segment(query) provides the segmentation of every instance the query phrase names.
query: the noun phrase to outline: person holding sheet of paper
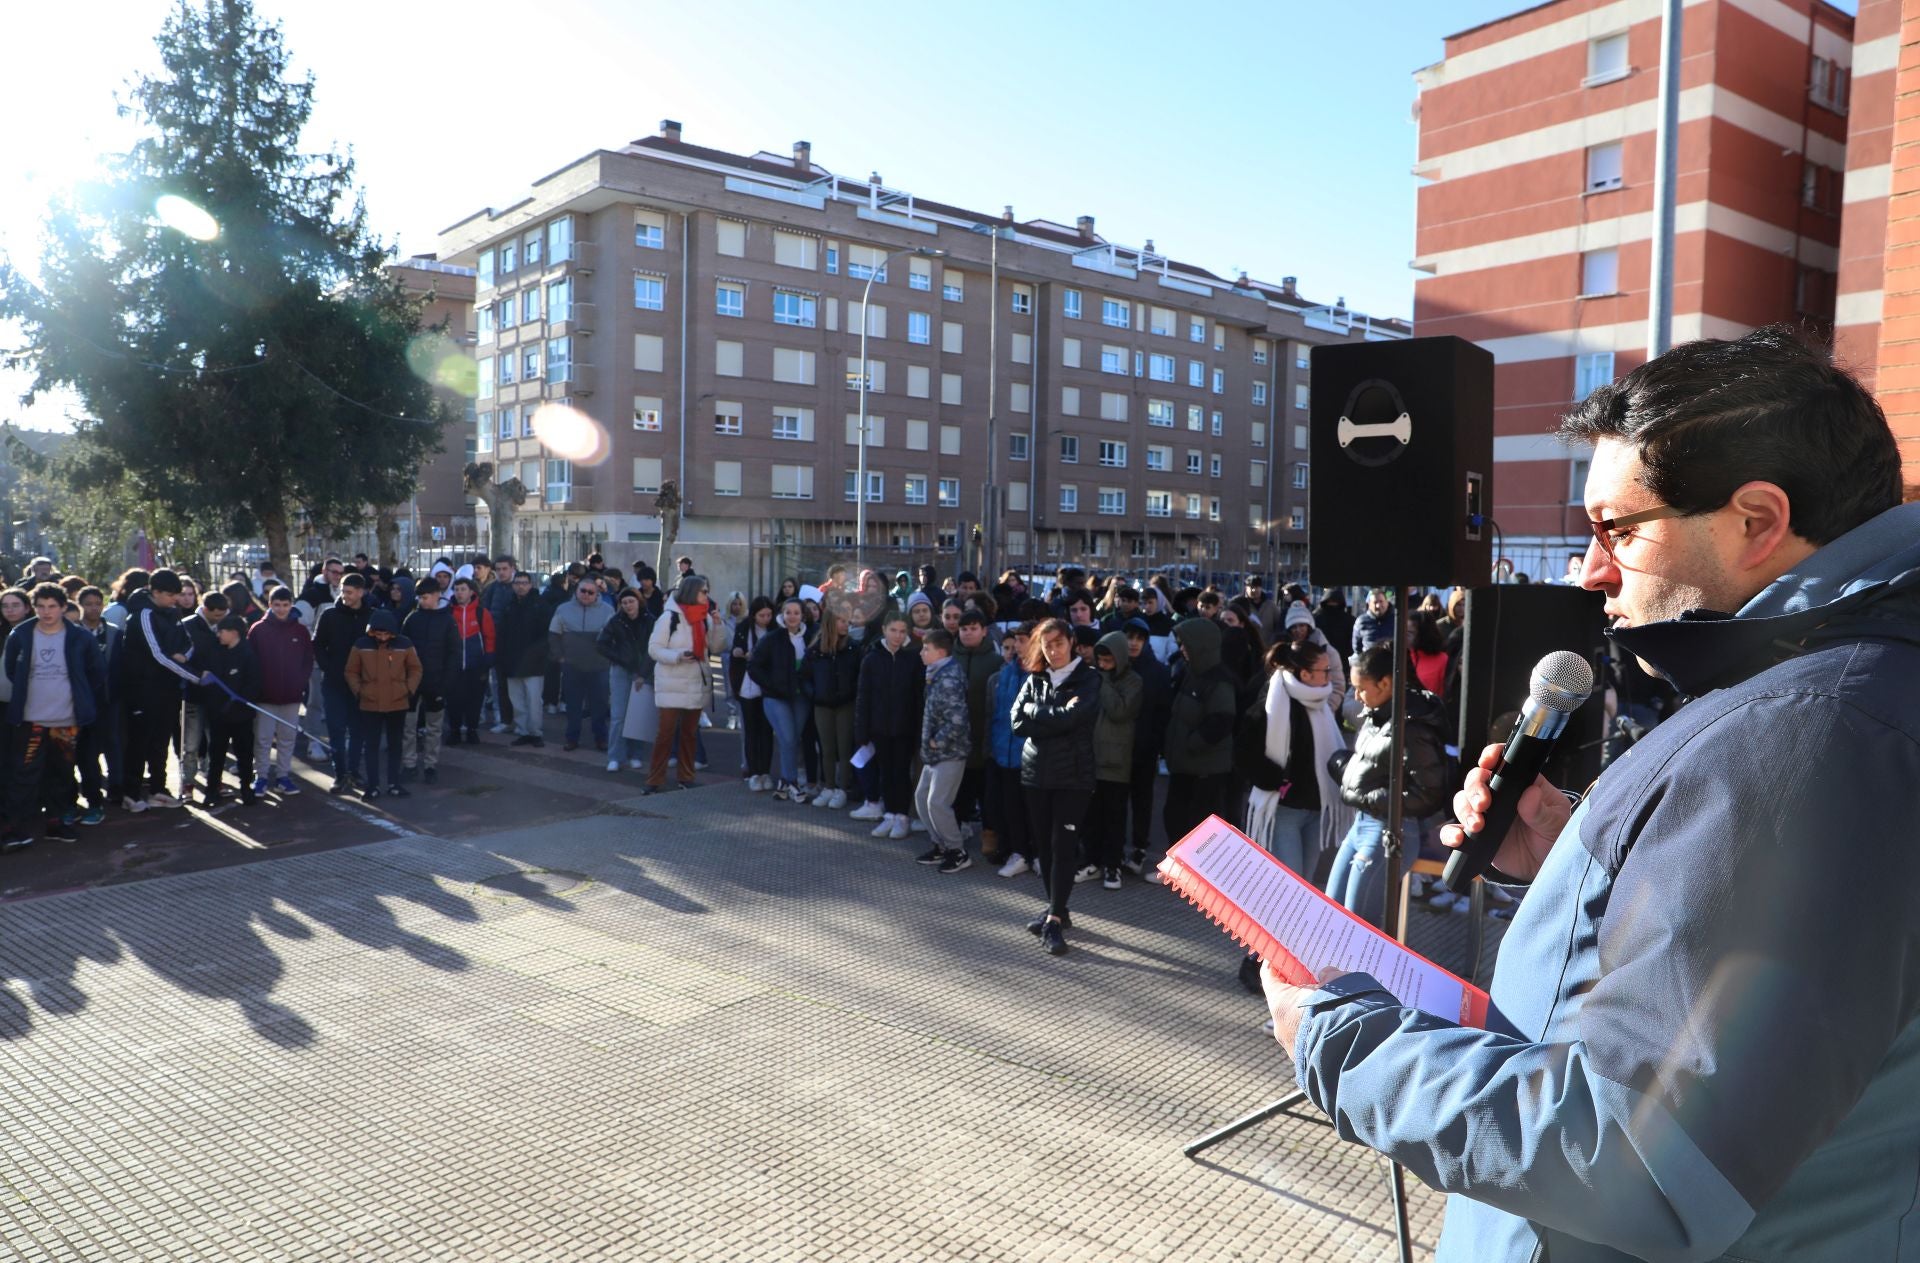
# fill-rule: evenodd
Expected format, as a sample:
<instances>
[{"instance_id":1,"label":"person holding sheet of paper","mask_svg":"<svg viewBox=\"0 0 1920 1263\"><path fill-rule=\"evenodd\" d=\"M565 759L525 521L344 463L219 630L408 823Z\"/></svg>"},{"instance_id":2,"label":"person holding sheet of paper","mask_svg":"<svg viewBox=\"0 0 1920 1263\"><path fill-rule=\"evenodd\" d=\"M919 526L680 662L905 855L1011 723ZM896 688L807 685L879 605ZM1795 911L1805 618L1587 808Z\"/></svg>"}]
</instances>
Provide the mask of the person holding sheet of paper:
<instances>
[{"instance_id":1,"label":"person holding sheet of paper","mask_svg":"<svg viewBox=\"0 0 1920 1263\"><path fill-rule=\"evenodd\" d=\"M1736 340L1688 342L1594 392L1563 421L1562 438L1594 447L1584 498L1594 535L1582 563L1581 585L1604 593L1614 641L1694 699L1609 765L1574 810L1542 779L1529 788L1495 858L1493 880L1528 889L1501 947L1484 1031L1400 1007L1366 974L1347 974L1309 990L1263 975L1279 1039L1293 1052L1299 1084L1347 1136L1390 1156L1450 1197L1440 1260L1887 1260L1920 1258L1920 845L1920 503L1902 505L1901 455L1877 403L1826 354L1773 327ZM1456 800L1448 843L1481 826L1498 747L1489 747Z\"/></svg>"}]
</instances>

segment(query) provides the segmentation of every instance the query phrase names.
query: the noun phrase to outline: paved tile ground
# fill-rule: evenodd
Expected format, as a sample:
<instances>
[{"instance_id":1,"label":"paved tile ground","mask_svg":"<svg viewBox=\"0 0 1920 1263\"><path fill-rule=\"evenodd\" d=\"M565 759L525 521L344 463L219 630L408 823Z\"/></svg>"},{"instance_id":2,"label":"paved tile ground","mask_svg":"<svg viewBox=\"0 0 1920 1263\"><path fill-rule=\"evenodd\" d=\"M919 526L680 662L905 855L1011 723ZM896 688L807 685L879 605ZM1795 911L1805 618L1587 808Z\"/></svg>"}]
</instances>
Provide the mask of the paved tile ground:
<instances>
[{"instance_id":1,"label":"paved tile ground","mask_svg":"<svg viewBox=\"0 0 1920 1263\"><path fill-rule=\"evenodd\" d=\"M601 804L596 815L482 834L468 827L0 905L0 1257L24 1260L1035 1260L1390 1259L1394 1252L1383 1162L1338 1140L1311 1107L1187 1161L1182 1142L1291 1088L1291 1067L1258 1026L1263 1010L1234 983L1232 945L1161 887L1077 891L1072 953L1047 958L1021 925L1039 904L1038 883L975 869L945 878L911 862L911 844L874 841L840 814L778 804L729 784ZM1412 1217L1421 1256L1430 1255L1441 1199L1413 1184ZM1415 931L1458 936L1458 919L1423 917Z\"/></svg>"}]
</instances>

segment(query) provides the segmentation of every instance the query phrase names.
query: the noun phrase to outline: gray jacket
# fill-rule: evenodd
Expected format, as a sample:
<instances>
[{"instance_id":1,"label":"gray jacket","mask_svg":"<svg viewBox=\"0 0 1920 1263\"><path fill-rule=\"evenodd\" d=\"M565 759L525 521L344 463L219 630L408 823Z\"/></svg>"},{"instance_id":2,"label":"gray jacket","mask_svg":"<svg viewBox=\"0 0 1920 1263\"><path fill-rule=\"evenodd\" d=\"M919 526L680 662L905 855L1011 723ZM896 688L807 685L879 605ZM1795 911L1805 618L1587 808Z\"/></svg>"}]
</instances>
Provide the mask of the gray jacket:
<instances>
[{"instance_id":1,"label":"gray jacket","mask_svg":"<svg viewBox=\"0 0 1920 1263\"><path fill-rule=\"evenodd\" d=\"M967 757L971 749L971 729L967 698L967 673L963 663L950 656L938 665L928 676L925 689L920 752L923 763L934 764Z\"/></svg>"},{"instance_id":2,"label":"gray jacket","mask_svg":"<svg viewBox=\"0 0 1920 1263\"><path fill-rule=\"evenodd\" d=\"M564 666L579 671L606 671L609 663L598 651L599 634L615 614L613 608L603 600L590 607L581 605L577 599L569 598L555 612L549 624L549 638L554 658Z\"/></svg>"}]
</instances>

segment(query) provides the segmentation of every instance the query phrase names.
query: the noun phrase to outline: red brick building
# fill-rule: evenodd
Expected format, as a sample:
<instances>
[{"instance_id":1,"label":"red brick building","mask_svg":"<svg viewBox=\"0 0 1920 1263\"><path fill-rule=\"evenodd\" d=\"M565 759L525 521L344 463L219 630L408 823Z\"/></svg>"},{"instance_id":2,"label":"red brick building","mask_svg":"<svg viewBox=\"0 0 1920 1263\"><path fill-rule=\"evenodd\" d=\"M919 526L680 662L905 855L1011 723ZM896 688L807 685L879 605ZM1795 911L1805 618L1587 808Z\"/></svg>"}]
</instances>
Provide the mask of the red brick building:
<instances>
[{"instance_id":1,"label":"red brick building","mask_svg":"<svg viewBox=\"0 0 1920 1263\"><path fill-rule=\"evenodd\" d=\"M1415 305L1416 334L1455 334L1490 348L1496 358L1495 507L1507 554L1523 572L1559 574L1567 550L1585 539L1581 507L1584 466L1550 437L1560 416L1589 390L1645 362L1661 9L1658 0L1555 0L1446 38L1444 59L1418 73L1419 189ZM1672 340L1733 336L1773 321L1802 320L1824 328L1834 319L1854 48L1852 17L1818 0L1687 0L1684 11L1678 135Z\"/></svg>"}]
</instances>

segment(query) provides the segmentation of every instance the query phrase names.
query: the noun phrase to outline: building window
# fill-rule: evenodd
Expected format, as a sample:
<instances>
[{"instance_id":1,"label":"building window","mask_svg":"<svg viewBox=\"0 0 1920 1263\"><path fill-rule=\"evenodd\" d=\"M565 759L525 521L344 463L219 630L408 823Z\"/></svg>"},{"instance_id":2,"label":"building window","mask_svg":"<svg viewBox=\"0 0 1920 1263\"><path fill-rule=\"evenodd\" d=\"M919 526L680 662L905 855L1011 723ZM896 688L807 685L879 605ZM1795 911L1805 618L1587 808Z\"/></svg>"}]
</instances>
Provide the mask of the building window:
<instances>
[{"instance_id":1,"label":"building window","mask_svg":"<svg viewBox=\"0 0 1920 1263\"><path fill-rule=\"evenodd\" d=\"M566 323L572 320L570 280L562 279L547 284L548 319L555 323Z\"/></svg>"},{"instance_id":2,"label":"building window","mask_svg":"<svg viewBox=\"0 0 1920 1263\"><path fill-rule=\"evenodd\" d=\"M940 428L939 439L939 450L941 455L959 456L961 449L961 430L959 426L943 424Z\"/></svg>"},{"instance_id":3,"label":"building window","mask_svg":"<svg viewBox=\"0 0 1920 1263\"><path fill-rule=\"evenodd\" d=\"M1847 113L1850 90L1850 69L1824 57L1813 57L1808 96L1816 104L1838 113Z\"/></svg>"},{"instance_id":4,"label":"building window","mask_svg":"<svg viewBox=\"0 0 1920 1263\"><path fill-rule=\"evenodd\" d=\"M1193 343L1204 343L1206 334L1206 322L1202 317L1194 316L1189 318L1189 341Z\"/></svg>"},{"instance_id":5,"label":"building window","mask_svg":"<svg viewBox=\"0 0 1920 1263\"><path fill-rule=\"evenodd\" d=\"M1149 332L1156 336L1172 337L1174 333L1175 317L1171 309L1155 306L1149 308Z\"/></svg>"},{"instance_id":6,"label":"building window","mask_svg":"<svg viewBox=\"0 0 1920 1263\"><path fill-rule=\"evenodd\" d=\"M545 463L545 501L551 504L571 502L571 461L548 458Z\"/></svg>"},{"instance_id":7,"label":"building window","mask_svg":"<svg viewBox=\"0 0 1920 1263\"><path fill-rule=\"evenodd\" d=\"M1147 419L1149 426L1165 428L1171 428L1175 425L1174 406L1171 401L1149 399L1147 406Z\"/></svg>"},{"instance_id":8,"label":"building window","mask_svg":"<svg viewBox=\"0 0 1920 1263\"><path fill-rule=\"evenodd\" d=\"M811 441L813 437L813 415L811 409L777 408L773 411L771 435L774 439L790 441Z\"/></svg>"},{"instance_id":9,"label":"building window","mask_svg":"<svg viewBox=\"0 0 1920 1263\"><path fill-rule=\"evenodd\" d=\"M1170 382L1175 381L1175 357L1169 355L1155 354L1149 357L1149 376L1153 381Z\"/></svg>"},{"instance_id":10,"label":"building window","mask_svg":"<svg viewBox=\"0 0 1920 1263\"><path fill-rule=\"evenodd\" d=\"M814 468L809 465L776 465L771 466L770 485L770 496L779 499L797 499L812 500L814 492Z\"/></svg>"},{"instance_id":11,"label":"building window","mask_svg":"<svg viewBox=\"0 0 1920 1263\"><path fill-rule=\"evenodd\" d=\"M1162 472L1169 471L1171 467L1171 448L1163 445L1149 445L1146 450L1146 467L1149 471Z\"/></svg>"},{"instance_id":12,"label":"building window","mask_svg":"<svg viewBox=\"0 0 1920 1263\"><path fill-rule=\"evenodd\" d=\"M1102 319L1104 325L1120 328L1129 328L1131 323L1129 303L1124 300L1106 298L1102 299Z\"/></svg>"},{"instance_id":13,"label":"building window","mask_svg":"<svg viewBox=\"0 0 1920 1263\"><path fill-rule=\"evenodd\" d=\"M1081 341L1076 338L1064 338L1061 342L1061 348L1060 361L1063 367L1081 368Z\"/></svg>"},{"instance_id":14,"label":"building window","mask_svg":"<svg viewBox=\"0 0 1920 1263\"><path fill-rule=\"evenodd\" d=\"M522 242L522 252L525 265L532 267L540 263L543 239L540 230L536 228L525 235Z\"/></svg>"},{"instance_id":15,"label":"building window","mask_svg":"<svg viewBox=\"0 0 1920 1263\"><path fill-rule=\"evenodd\" d=\"M507 352L498 357L498 379L501 384L512 384L516 379L516 358L513 353Z\"/></svg>"},{"instance_id":16,"label":"building window","mask_svg":"<svg viewBox=\"0 0 1920 1263\"><path fill-rule=\"evenodd\" d=\"M1611 383L1614 377L1614 352L1608 351L1578 355L1576 359L1576 377L1574 389L1574 402L1583 401L1599 386Z\"/></svg>"},{"instance_id":17,"label":"building window","mask_svg":"<svg viewBox=\"0 0 1920 1263\"><path fill-rule=\"evenodd\" d=\"M1129 554L1134 560L1152 557L1152 548L1148 539L1143 536L1136 536L1131 539Z\"/></svg>"},{"instance_id":18,"label":"building window","mask_svg":"<svg viewBox=\"0 0 1920 1263\"><path fill-rule=\"evenodd\" d=\"M1213 350L1223 352L1226 348L1226 330L1224 325L1215 324L1213 328Z\"/></svg>"},{"instance_id":19,"label":"building window","mask_svg":"<svg viewBox=\"0 0 1920 1263\"><path fill-rule=\"evenodd\" d=\"M1200 361L1189 361L1188 386L1198 389L1203 389L1205 385L1205 365Z\"/></svg>"},{"instance_id":20,"label":"building window","mask_svg":"<svg viewBox=\"0 0 1920 1263\"><path fill-rule=\"evenodd\" d=\"M517 264L517 242L508 242L498 247L498 272L502 275L510 274L516 270Z\"/></svg>"},{"instance_id":21,"label":"building window","mask_svg":"<svg viewBox=\"0 0 1920 1263\"><path fill-rule=\"evenodd\" d=\"M715 345L715 375L725 377L743 377L743 357L744 345L741 341L725 340L716 340ZM638 338L636 338L637 356L638 362Z\"/></svg>"},{"instance_id":22,"label":"building window","mask_svg":"<svg viewBox=\"0 0 1920 1263\"><path fill-rule=\"evenodd\" d=\"M1188 405L1186 412L1186 428L1191 432L1203 432L1205 427L1205 409L1199 405Z\"/></svg>"},{"instance_id":23,"label":"building window","mask_svg":"<svg viewBox=\"0 0 1920 1263\"><path fill-rule=\"evenodd\" d=\"M1165 491L1148 490L1146 494L1146 516L1150 518L1168 518L1172 516L1172 493Z\"/></svg>"},{"instance_id":24,"label":"building window","mask_svg":"<svg viewBox=\"0 0 1920 1263\"><path fill-rule=\"evenodd\" d=\"M817 251L818 243L815 238L798 233L774 230L774 260L779 265L814 271L817 267Z\"/></svg>"},{"instance_id":25,"label":"building window","mask_svg":"<svg viewBox=\"0 0 1920 1263\"><path fill-rule=\"evenodd\" d=\"M1308 370L1310 366L1310 355L1311 349L1308 344L1296 343L1294 347L1294 365L1297 370Z\"/></svg>"},{"instance_id":26,"label":"building window","mask_svg":"<svg viewBox=\"0 0 1920 1263\"><path fill-rule=\"evenodd\" d=\"M1127 394L1116 392L1102 392L1100 399L1100 416L1103 420L1123 422L1128 420L1130 398Z\"/></svg>"},{"instance_id":27,"label":"building window","mask_svg":"<svg viewBox=\"0 0 1920 1263\"><path fill-rule=\"evenodd\" d=\"M959 302L964 301L964 274L951 269L943 269L943 276L942 293L944 301Z\"/></svg>"},{"instance_id":28,"label":"building window","mask_svg":"<svg viewBox=\"0 0 1920 1263\"><path fill-rule=\"evenodd\" d=\"M1059 490L1059 511L1063 513L1078 513L1078 499L1077 486L1070 484L1063 484Z\"/></svg>"},{"instance_id":29,"label":"building window","mask_svg":"<svg viewBox=\"0 0 1920 1263\"><path fill-rule=\"evenodd\" d=\"M1290 510L1289 521L1289 529L1297 532L1306 530L1306 510L1300 507L1296 507Z\"/></svg>"},{"instance_id":30,"label":"building window","mask_svg":"<svg viewBox=\"0 0 1920 1263\"><path fill-rule=\"evenodd\" d=\"M1297 462L1293 468L1292 486L1296 489L1306 489L1309 485L1309 464L1304 462Z\"/></svg>"},{"instance_id":31,"label":"building window","mask_svg":"<svg viewBox=\"0 0 1920 1263\"><path fill-rule=\"evenodd\" d=\"M960 504L960 480L956 478L943 478L938 480L938 499L939 507L948 508L957 508Z\"/></svg>"},{"instance_id":32,"label":"building window","mask_svg":"<svg viewBox=\"0 0 1920 1263\"><path fill-rule=\"evenodd\" d=\"M1595 86L1625 77L1630 71L1628 63L1628 34L1623 32L1589 41L1587 74L1582 86Z\"/></svg>"},{"instance_id":33,"label":"building window","mask_svg":"<svg viewBox=\"0 0 1920 1263\"><path fill-rule=\"evenodd\" d=\"M1066 416L1079 416L1081 407L1080 392L1077 387L1069 386L1063 386L1061 390L1061 399L1060 412Z\"/></svg>"},{"instance_id":34,"label":"building window","mask_svg":"<svg viewBox=\"0 0 1920 1263\"><path fill-rule=\"evenodd\" d=\"M742 462L720 460L714 462L714 495L719 496L729 496L736 497L741 494L741 476Z\"/></svg>"},{"instance_id":35,"label":"building window","mask_svg":"<svg viewBox=\"0 0 1920 1263\"><path fill-rule=\"evenodd\" d=\"M1063 317L1071 319L1082 319L1082 293L1077 289L1068 288L1063 290Z\"/></svg>"},{"instance_id":36,"label":"building window","mask_svg":"<svg viewBox=\"0 0 1920 1263\"><path fill-rule=\"evenodd\" d=\"M1102 515L1123 515L1126 511L1126 494L1124 489L1107 487L1100 487L1098 493L1098 513Z\"/></svg>"},{"instance_id":37,"label":"building window","mask_svg":"<svg viewBox=\"0 0 1920 1263\"><path fill-rule=\"evenodd\" d=\"M1615 247L1585 252L1581 257L1581 296L1586 297L1611 295L1618 292L1618 252Z\"/></svg>"},{"instance_id":38,"label":"building window","mask_svg":"<svg viewBox=\"0 0 1920 1263\"><path fill-rule=\"evenodd\" d=\"M957 406L963 403L963 379L960 373L941 373L941 400L942 404Z\"/></svg>"},{"instance_id":39,"label":"building window","mask_svg":"<svg viewBox=\"0 0 1920 1263\"><path fill-rule=\"evenodd\" d=\"M1217 479L1222 476L1222 457L1217 454L1210 454L1209 459L1209 477Z\"/></svg>"},{"instance_id":40,"label":"building window","mask_svg":"<svg viewBox=\"0 0 1920 1263\"><path fill-rule=\"evenodd\" d=\"M1252 383L1252 394L1251 401L1253 405L1264 406L1267 401L1267 382L1257 380Z\"/></svg>"},{"instance_id":41,"label":"building window","mask_svg":"<svg viewBox=\"0 0 1920 1263\"><path fill-rule=\"evenodd\" d=\"M871 279L880 284L886 283L887 277L885 264L887 255L886 250L855 244L849 247L846 274L850 279L861 280Z\"/></svg>"},{"instance_id":42,"label":"building window","mask_svg":"<svg viewBox=\"0 0 1920 1263\"><path fill-rule=\"evenodd\" d=\"M1225 377L1224 370L1216 368L1213 372L1211 389L1213 394L1225 394Z\"/></svg>"},{"instance_id":43,"label":"building window","mask_svg":"<svg viewBox=\"0 0 1920 1263\"><path fill-rule=\"evenodd\" d=\"M930 344L930 317L927 313L909 312L907 318L907 339L910 343L925 345Z\"/></svg>"},{"instance_id":44,"label":"building window","mask_svg":"<svg viewBox=\"0 0 1920 1263\"><path fill-rule=\"evenodd\" d=\"M868 470L866 476L866 502L875 503L884 502L884 474L878 471ZM851 502L856 500L856 488L858 484L858 471L847 470L844 477L843 494L845 501Z\"/></svg>"},{"instance_id":45,"label":"building window","mask_svg":"<svg viewBox=\"0 0 1920 1263\"><path fill-rule=\"evenodd\" d=\"M658 432L662 430L663 400L657 397L636 396L634 400L633 427L636 431Z\"/></svg>"},{"instance_id":46,"label":"building window","mask_svg":"<svg viewBox=\"0 0 1920 1263\"><path fill-rule=\"evenodd\" d=\"M741 284L729 282L717 282L715 291L716 315L724 317L743 318L745 288Z\"/></svg>"},{"instance_id":47,"label":"building window","mask_svg":"<svg viewBox=\"0 0 1920 1263\"><path fill-rule=\"evenodd\" d=\"M494 307L490 304L478 306L475 310L477 341L481 343L488 343L494 340L496 324Z\"/></svg>"},{"instance_id":48,"label":"building window","mask_svg":"<svg viewBox=\"0 0 1920 1263\"><path fill-rule=\"evenodd\" d=\"M773 297L774 323L804 327L815 327L817 316L817 299L813 296L792 291L775 289Z\"/></svg>"},{"instance_id":49,"label":"building window","mask_svg":"<svg viewBox=\"0 0 1920 1263\"><path fill-rule=\"evenodd\" d=\"M1586 152L1586 180L1585 191L1589 193L1621 188L1623 183L1623 142L1615 141L1591 146Z\"/></svg>"},{"instance_id":50,"label":"building window","mask_svg":"<svg viewBox=\"0 0 1920 1263\"><path fill-rule=\"evenodd\" d=\"M721 218L715 222L715 250L718 255L733 257L744 257L747 227L743 221Z\"/></svg>"},{"instance_id":51,"label":"building window","mask_svg":"<svg viewBox=\"0 0 1920 1263\"><path fill-rule=\"evenodd\" d=\"M512 407L506 407L501 409L498 415L497 435L502 439L510 439L516 436L516 409Z\"/></svg>"},{"instance_id":52,"label":"building window","mask_svg":"<svg viewBox=\"0 0 1920 1263\"><path fill-rule=\"evenodd\" d=\"M633 300L635 309L648 310L664 310L664 278L643 274L636 274L634 278Z\"/></svg>"},{"instance_id":53,"label":"building window","mask_svg":"<svg viewBox=\"0 0 1920 1263\"><path fill-rule=\"evenodd\" d=\"M1255 461L1249 463L1249 486L1265 486L1266 467L1264 462Z\"/></svg>"},{"instance_id":54,"label":"building window","mask_svg":"<svg viewBox=\"0 0 1920 1263\"><path fill-rule=\"evenodd\" d=\"M1059 440L1059 458L1062 463L1078 463L1079 457L1079 439L1072 435L1060 435Z\"/></svg>"},{"instance_id":55,"label":"building window","mask_svg":"<svg viewBox=\"0 0 1920 1263\"><path fill-rule=\"evenodd\" d=\"M635 245L642 248L657 249L664 249L664 237L665 215L659 212L638 209L635 213Z\"/></svg>"},{"instance_id":56,"label":"building window","mask_svg":"<svg viewBox=\"0 0 1920 1263\"><path fill-rule=\"evenodd\" d=\"M1210 432L1212 436L1219 437L1223 435L1223 413L1216 410L1211 413L1210 420Z\"/></svg>"},{"instance_id":57,"label":"building window","mask_svg":"<svg viewBox=\"0 0 1920 1263\"><path fill-rule=\"evenodd\" d=\"M523 438L530 438L535 436L535 408L529 405L520 409L520 422L519 435Z\"/></svg>"},{"instance_id":58,"label":"building window","mask_svg":"<svg viewBox=\"0 0 1920 1263\"><path fill-rule=\"evenodd\" d=\"M1031 314L1033 293L1031 286L1023 284L1015 284L1012 288L1011 293L1010 310L1012 314L1022 315Z\"/></svg>"},{"instance_id":59,"label":"building window","mask_svg":"<svg viewBox=\"0 0 1920 1263\"><path fill-rule=\"evenodd\" d=\"M569 261L572 257L573 235L573 226L570 216L562 216L550 222L547 226L547 255L549 264L557 264Z\"/></svg>"},{"instance_id":60,"label":"building window","mask_svg":"<svg viewBox=\"0 0 1920 1263\"><path fill-rule=\"evenodd\" d=\"M837 243L828 242L825 252L825 269L828 274L838 275L840 271L840 249Z\"/></svg>"},{"instance_id":61,"label":"building window","mask_svg":"<svg viewBox=\"0 0 1920 1263\"><path fill-rule=\"evenodd\" d=\"M773 379L778 382L803 385L813 385L816 381L816 361L814 352L790 348L775 347L773 359Z\"/></svg>"},{"instance_id":62,"label":"building window","mask_svg":"<svg viewBox=\"0 0 1920 1263\"><path fill-rule=\"evenodd\" d=\"M1126 375L1126 350L1120 346L1104 345L1101 354L1101 372L1109 374Z\"/></svg>"},{"instance_id":63,"label":"building window","mask_svg":"<svg viewBox=\"0 0 1920 1263\"><path fill-rule=\"evenodd\" d=\"M1309 447L1309 433L1307 424L1296 424L1293 428L1294 446L1299 449L1304 450Z\"/></svg>"},{"instance_id":64,"label":"building window","mask_svg":"<svg viewBox=\"0 0 1920 1263\"><path fill-rule=\"evenodd\" d=\"M469 459L480 453L491 452L494 448L494 415L490 412L481 412L476 415L476 427L474 437L467 440L465 444Z\"/></svg>"},{"instance_id":65,"label":"building window","mask_svg":"<svg viewBox=\"0 0 1920 1263\"><path fill-rule=\"evenodd\" d=\"M1123 468L1127 466L1127 446L1125 442L1106 440L1102 440L1099 445L1099 464L1106 467Z\"/></svg>"},{"instance_id":66,"label":"building window","mask_svg":"<svg viewBox=\"0 0 1920 1263\"><path fill-rule=\"evenodd\" d=\"M920 291L931 291L931 261L923 257L910 257L909 262L909 289Z\"/></svg>"},{"instance_id":67,"label":"building window","mask_svg":"<svg viewBox=\"0 0 1920 1263\"><path fill-rule=\"evenodd\" d=\"M1203 455L1199 450L1189 449L1186 454L1186 472L1190 475L1199 475L1202 471L1202 463Z\"/></svg>"},{"instance_id":68,"label":"building window","mask_svg":"<svg viewBox=\"0 0 1920 1263\"><path fill-rule=\"evenodd\" d=\"M714 433L718 435L739 436L743 434L743 408L738 402L717 402L714 406Z\"/></svg>"},{"instance_id":69,"label":"building window","mask_svg":"<svg viewBox=\"0 0 1920 1263\"><path fill-rule=\"evenodd\" d=\"M1009 512L1029 512L1028 497L1029 493L1028 482L1016 480L1006 484L1005 509Z\"/></svg>"},{"instance_id":70,"label":"building window","mask_svg":"<svg viewBox=\"0 0 1920 1263\"><path fill-rule=\"evenodd\" d=\"M885 418L869 413L866 419L867 440L869 447L885 447ZM860 417L857 412L847 414L845 420L845 441L850 446L857 446L860 441Z\"/></svg>"},{"instance_id":71,"label":"building window","mask_svg":"<svg viewBox=\"0 0 1920 1263\"><path fill-rule=\"evenodd\" d=\"M1304 410L1309 407L1310 399L1310 387L1304 383L1296 383L1294 390L1294 400L1293 405L1295 409Z\"/></svg>"},{"instance_id":72,"label":"building window","mask_svg":"<svg viewBox=\"0 0 1920 1263\"><path fill-rule=\"evenodd\" d=\"M910 474L905 477L904 498L906 504L912 506L922 506L928 503L928 477L922 474Z\"/></svg>"},{"instance_id":73,"label":"building window","mask_svg":"<svg viewBox=\"0 0 1920 1263\"><path fill-rule=\"evenodd\" d=\"M1252 447L1263 448L1266 444L1266 423L1255 420L1250 426L1250 443Z\"/></svg>"},{"instance_id":74,"label":"building window","mask_svg":"<svg viewBox=\"0 0 1920 1263\"><path fill-rule=\"evenodd\" d=\"M477 260L476 277L477 285L481 287L489 287L494 284L495 268L495 253L491 250L480 252Z\"/></svg>"},{"instance_id":75,"label":"building window","mask_svg":"<svg viewBox=\"0 0 1920 1263\"><path fill-rule=\"evenodd\" d=\"M1022 433L1010 433L1009 438L1009 459L1015 461L1027 461L1029 457L1029 435Z\"/></svg>"},{"instance_id":76,"label":"building window","mask_svg":"<svg viewBox=\"0 0 1920 1263\"><path fill-rule=\"evenodd\" d=\"M551 383L564 383L571 379L570 337L561 337L548 340L546 344L547 359L546 370L546 380Z\"/></svg>"},{"instance_id":77,"label":"building window","mask_svg":"<svg viewBox=\"0 0 1920 1263\"><path fill-rule=\"evenodd\" d=\"M635 457L633 461L633 490L637 493L657 493L660 489L663 461L659 458Z\"/></svg>"},{"instance_id":78,"label":"building window","mask_svg":"<svg viewBox=\"0 0 1920 1263\"><path fill-rule=\"evenodd\" d=\"M1201 517L1202 510L1201 505L1201 496L1197 494L1187 494L1185 498L1185 517L1196 520Z\"/></svg>"},{"instance_id":79,"label":"building window","mask_svg":"<svg viewBox=\"0 0 1920 1263\"><path fill-rule=\"evenodd\" d=\"M1264 339L1255 339L1253 343L1252 360L1255 365L1264 365L1268 363L1269 357L1269 345Z\"/></svg>"}]
</instances>

